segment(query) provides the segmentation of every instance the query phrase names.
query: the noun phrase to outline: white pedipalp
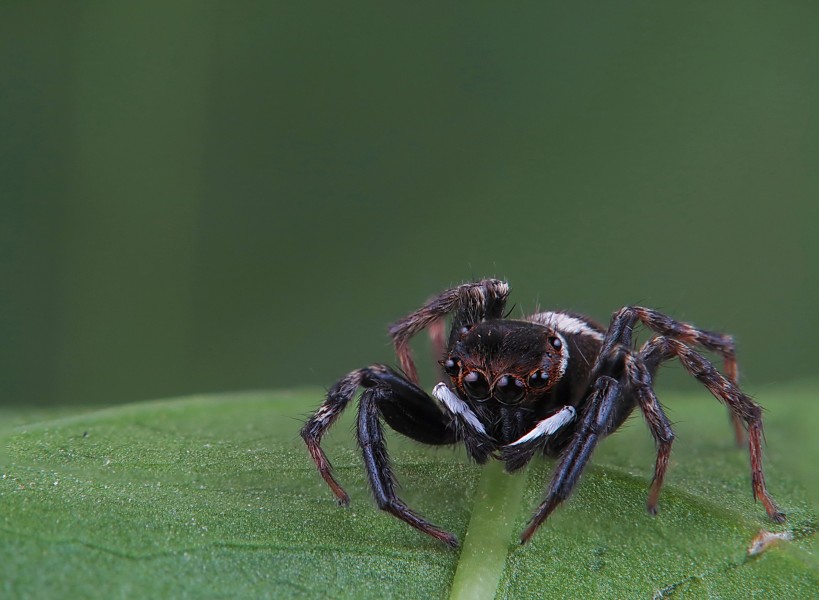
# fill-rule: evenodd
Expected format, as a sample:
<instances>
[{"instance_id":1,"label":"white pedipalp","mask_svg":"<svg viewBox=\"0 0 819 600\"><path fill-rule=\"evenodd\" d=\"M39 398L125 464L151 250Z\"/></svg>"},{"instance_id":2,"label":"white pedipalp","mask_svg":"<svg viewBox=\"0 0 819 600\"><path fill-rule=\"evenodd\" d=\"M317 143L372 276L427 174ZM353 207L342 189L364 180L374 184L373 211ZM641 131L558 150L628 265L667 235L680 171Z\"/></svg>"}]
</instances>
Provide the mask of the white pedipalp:
<instances>
[{"instance_id":1,"label":"white pedipalp","mask_svg":"<svg viewBox=\"0 0 819 600\"><path fill-rule=\"evenodd\" d=\"M440 401L449 412L454 415L459 416L471 427L479 433L486 435L486 431L483 424L467 404L453 392L451 391L445 383L441 382L434 387L432 393L433 397Z\"/></svg>"},{"instance_id":2,"label":"white pedipalp","mask_svg":"<svg viewBox=\"0 0 819 600\"><path fill-rule=\"evenodd\" d=\"M575 419L576 412L573 406L565 406L553 415L537 423L532 430L517 440L508 445L513 446L531 441L543 436L551 435Z\"/></svg>"}]
</instances>

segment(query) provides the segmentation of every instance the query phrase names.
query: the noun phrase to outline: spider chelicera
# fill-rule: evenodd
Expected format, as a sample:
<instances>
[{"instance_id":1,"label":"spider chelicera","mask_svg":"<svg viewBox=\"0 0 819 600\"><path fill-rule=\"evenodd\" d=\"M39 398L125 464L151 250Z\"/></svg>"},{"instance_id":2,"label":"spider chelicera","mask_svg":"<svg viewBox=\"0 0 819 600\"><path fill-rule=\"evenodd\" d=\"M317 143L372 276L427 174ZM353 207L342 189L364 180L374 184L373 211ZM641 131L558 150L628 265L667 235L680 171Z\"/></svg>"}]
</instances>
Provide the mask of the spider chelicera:
<instances>
[{"instance_id":1,"label":"spider chelicera","mask_svg":"<svg viewBox=\"0 0 819 600\"><path fill-rule=\"evenodd\" d=\"M688 372L729 408L738 442L742 442L747 428L753 495L762 502L770 518L780 523L786 518L767 491L762 468L762 408L738 388L734 343L728 335L701 330L649 309L630 306L615 312L607 330L584 316L567 312L541 312L519 320L503 318L509 287L504 281L489 279L450 288L389 328L402 371L378 364L349 373L329 390L326 399L300 432L319 471L341 504L346 505L350 498L336 480L319 441L361 387L356 431L372 491L379 507L417 529L455 548L458 544L456 537L432 524L406 506L396 493L396 482L387 453L381 419L398 432L420 442L435 445L463 443L470 458L484 464L490 457L503 461L510 472L523 468L537 452L560 458L544 498L521 536L522 544L529 540L552 511L569 496L598 442L622 425L636 407L640 408L657 445L657 457L647 502L648 511L655 514L674 436L669 422L653 390L653 378L661 362L676 357ZM430 396L420 388L409 344L410 338L427 328L439 355L443 382L436 384ZM638 349L633 346L633 328L639 321L656 334ZM694 348L701 348L719 354L724 360L724 375ZM445 342L445 318L451 317L450 334Z\"/></svg>"}]
</instances>

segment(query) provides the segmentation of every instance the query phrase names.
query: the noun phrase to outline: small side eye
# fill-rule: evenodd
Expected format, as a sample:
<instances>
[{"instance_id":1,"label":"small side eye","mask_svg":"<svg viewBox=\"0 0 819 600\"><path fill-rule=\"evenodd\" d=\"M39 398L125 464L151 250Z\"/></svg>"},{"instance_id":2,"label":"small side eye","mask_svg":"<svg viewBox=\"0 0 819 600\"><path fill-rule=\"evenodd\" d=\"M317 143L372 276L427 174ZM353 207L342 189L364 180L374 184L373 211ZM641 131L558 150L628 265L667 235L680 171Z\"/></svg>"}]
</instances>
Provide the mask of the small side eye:
<instances>
[{"instance_id":1,"label":"small side eye","mask_svg":"<svg viewBox=\"0 0 819 600\"><path fill-rule=\"evenodd\" d=\"M562 343L559 337L551 337L549 338L549 342L555 349L559 349L562 347Z\"/></svg>"},{"instance_id":2,"label":"small side eye","mask_svg":"<svg viewBox=\"0 0 819 600\"><path fill-rule=\"evenodd\" d=\"M547 372L543 370L539 370L530 374L528 383L531 388L539 389L545 387L549 382L549 377Z\"/></svg>"},{"instance_id":3,"label":"small side eye","mask_svg":"<svg viewBox=\"0 0 819 600\"><path fill-rule=\"evenodd\" d=\"M485 376L476 371L472 371L463 376L463 385L468 395L475 400L484 400L488 398L490 394L490 389L489 384Z\"/></svg>"},{"instance_id":4,"label":"small side eye","mask_svg":"<svg viewBox=\"0 0 819 600\"><path fill-rule=\"evenodd\" d=\"M464 325L466 326L462 326L459 330L460 335L464 335L468 333L472 327L468 325Z\"/></svg>"},{"instance_id":5,"label":"small side eye","mask_svg":"<svg viewBox=\"0 0 819 600\"><path fill-rule=\"evenodd\" d=\"M456 376L460 371L460 366L459 361L448 358L443 364L444 371L448 374L452 376Z\"/></svg>"}]
</instances>

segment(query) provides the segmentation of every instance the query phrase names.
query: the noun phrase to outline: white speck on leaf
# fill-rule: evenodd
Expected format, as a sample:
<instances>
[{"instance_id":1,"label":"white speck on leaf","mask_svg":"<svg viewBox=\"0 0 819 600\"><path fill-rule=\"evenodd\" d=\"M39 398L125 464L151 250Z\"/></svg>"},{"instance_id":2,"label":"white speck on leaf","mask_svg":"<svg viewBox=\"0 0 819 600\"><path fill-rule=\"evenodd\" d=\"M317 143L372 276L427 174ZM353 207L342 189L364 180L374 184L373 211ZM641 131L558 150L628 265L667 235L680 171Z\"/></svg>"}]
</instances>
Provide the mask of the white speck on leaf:
<instances>
[{"instance_id":1,"label":"white speck on leaf","mask_svg":"<svg viewBox=\"0 0 819 600\"><path fill-rule=\"evenodd\" d=\"M780 541L790 541L794 538L792 532L788 531L776 533L763 530L761 530L759 534L752 540L750 545L747 550L747 553L749 557L757 556L767 550L772 545Z\"/></svg>"}]
</instances>

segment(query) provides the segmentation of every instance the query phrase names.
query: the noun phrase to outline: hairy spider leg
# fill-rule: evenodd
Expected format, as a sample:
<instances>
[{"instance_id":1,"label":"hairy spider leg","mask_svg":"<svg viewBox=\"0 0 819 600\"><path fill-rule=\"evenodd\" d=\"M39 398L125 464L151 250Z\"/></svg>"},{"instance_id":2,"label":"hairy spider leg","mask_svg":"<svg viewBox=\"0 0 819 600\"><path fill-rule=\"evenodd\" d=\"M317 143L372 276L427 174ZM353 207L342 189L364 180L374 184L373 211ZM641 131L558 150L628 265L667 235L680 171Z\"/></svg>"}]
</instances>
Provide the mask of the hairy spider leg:
<instances>
[{"instance_id":1,"label":"hairy spider leg","mask_svg":"<svg viewBox=\"0 0 819 600\"><path fill-rule=\"evenodd\" d=\"M677 321L655 310L637 306L627 306L614 313L609 330L610 335L609 344L621 343L630 348L633 328L638 320L655 332L665 337L678 340L688 345L697 345L720 355L723 360L724 375L733 385L738 385L738 370L734 340L730 335L699 329L688 323ZM744 445L745 435L743 420L733 411L729 411L737 445ZM605 351L611 352L612 348L604 348L601 353Z\"/></svg>"},{"instance_id":2,"label":"hairy spider leg","mask_svg":"<svg viewBox=\"0 0 819 600\"><path fill-rule=\"evenodd\" d=\"M507 283L499 280L488 279L476 282L464 284L447 290L426 302L422 307L390 326L389 333L392 338L399 363L409 380L417 384L419 379L409 343L412 337L425 329L432 327L433 343L437 345L436 337L444 338L436 329L447 315L453 314L449 343L462 327L470 327L484 320L502 318L509 287Z\"/></svg>"},{"instance_id":3,"label":"hairy spider leg","mask_svg":"<svg viewBox=\"0 0 819 600\"><path fill-rule=\"evenodd\" d=\"M396 483L390 464L379 419L379 413L391 428L412 439L430 445L452 444L459 441L449 416L443 413L434 399L399 373L382 364L350 372L328 391L326 399L301 430L301 435L321 475L343 506L349 504L349 497L333 475L330 462L320 445L323 436L336 420L360 387L365 388L359 403L358 440L363 452L365 466L377 504L382 509L426 533L452 546L458 545L455 537L427 522L407 508L395 494Z\"/></svg>"},{"instance_id":4,"label":"hairy spider leg","mask_svg":"<svg viewBox=\"0 0 819 600\"><path fill-rule=\"evenodd\" d=\"M577 483L579 478L600 438L608 432L614 408L620 396L620 385L615 379L602 375L596 381L583 416L583 420L565 451L553 475L545 498L536 510L528 525L521 536L521 543L528 542L540 526L559 504L566 500Z\"/></svg>"},{"instance_id":5,"label":"hairy spider leg","mask_svg":"<svg viewBox=\"0 0 819 600\"><path fill-rule=\"evenodd\" d=\"M746 424L749 432L749 448L752 482L752 489L754 497L762 502L769 517L776 522L785 522L785 517L767 490L762 465L762 443L763 435L761 407L722 374L704 357L678 340L658 336L648 341L641 353L648 366L676 357L687 371L700 382L719 400L723 403L739 418Z\"/></svg>"},{"instance_id":6,"label":"hairy spider leg","mask_svg":"<svg viewBox=\"0 0 819 600\"><path fill-rule=\"evenodd\" d=\"M320 445L321 439L328 429L334 424L357 390L365 374L365 368L351 372L341 379L329 389L325 400L301 429L300 434L307 446L308 450L316 465L320 474L338 499L340 504L346 507L349 503L349 496L332 474L332 465Z\"/></svg>"},{"instance_id":7,"label":"hairy spider leg","mask_svg":"<svg viewBox=\"0 0 819 600\"><path fill-rule=\"evenodd\" d=\"M637 357L629 353L626 357L625 367L629 385L634 391L640 408L645 418L656 444L657 452L654 473L650 487L647 504L648 513L656 514L659 495L663 484L668 465L672 444L675 437L670 423L653 389L653 380L652 375L659 363L652 362L651 357L646 361L645 353L648 345L645 344ZM646 362L650 363L651 367L647 366Z\"/></svg>"},{"instance_id":8,"label":"hairy spider leg","mask_svg":"<svg viewBox=\"0 0 819 600\"><path fill-rule=\"evenodd\" d=\"M397 496L395 489L397 485L386 449L383 431L379 418L380 407L394 401L394 392L389 388L379 386L365 390L359 402L357 437L363 453L365 468L378 507L423 532L454 548L459 545L456 536L435 526L413 511Z\"/></svg>"}]
</instances>

